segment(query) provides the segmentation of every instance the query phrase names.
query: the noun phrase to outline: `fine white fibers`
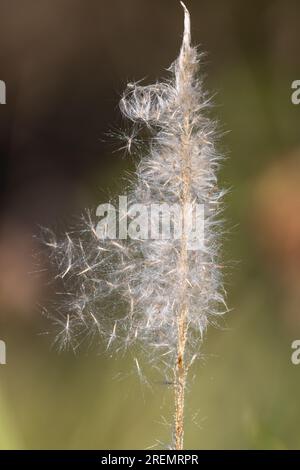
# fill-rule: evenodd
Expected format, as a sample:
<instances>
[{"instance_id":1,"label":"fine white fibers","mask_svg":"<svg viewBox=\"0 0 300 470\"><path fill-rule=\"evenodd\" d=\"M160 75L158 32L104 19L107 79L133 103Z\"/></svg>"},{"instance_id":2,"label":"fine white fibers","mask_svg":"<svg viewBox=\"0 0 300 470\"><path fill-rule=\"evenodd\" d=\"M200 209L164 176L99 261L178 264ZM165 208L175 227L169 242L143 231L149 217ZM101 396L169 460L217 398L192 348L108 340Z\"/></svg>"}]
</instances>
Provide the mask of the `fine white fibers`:
<instances>
[{"instance_id":1,"label":"fine white fibers","mask_svg":"<svg viewBox=\"0 0 300 470\"><path fill-rule=\"evenodd\" d=\"M207 326L227 309L224 300L219 257L221 228L219 218L223 193L217 187L217 174L220 158L215 148L215 123L205 115L211 103L198 77L200 57L196 48L190 45L190 18L185 6L185 26L183 40L179 56L170 68L168 79L153 85L129 84L120 102L121 113L133 124L127 140L129 153L135 148L134 139L139 140L139 131L146 127L148 140L147 152L141 156L128 193L128 205L139 203L147 207L154 203L180 206L184 211L187 204L194 206L201 203L205 208L205 236L203 249L187 250L185 232L180 239L100 239L96 230L96 223L89 214L81 231L66 234L65 240L58 242L52 233L47 237L51 260L59 268L58 277L63 282L65 294L57 309L56 322L60 330L57 338L64 347L68 343L76 350L84 337L98 335L106 350L126 349L135 343L139 345L134 354L144 352L147 359L155 366L163 366L165 372L174 370L178 349L178 319L184 303L185 314L184 321L184 358L186 370L196 356ZM139 361L135 358L136 368L140 370Z\"/></svg>"}]
</instances>

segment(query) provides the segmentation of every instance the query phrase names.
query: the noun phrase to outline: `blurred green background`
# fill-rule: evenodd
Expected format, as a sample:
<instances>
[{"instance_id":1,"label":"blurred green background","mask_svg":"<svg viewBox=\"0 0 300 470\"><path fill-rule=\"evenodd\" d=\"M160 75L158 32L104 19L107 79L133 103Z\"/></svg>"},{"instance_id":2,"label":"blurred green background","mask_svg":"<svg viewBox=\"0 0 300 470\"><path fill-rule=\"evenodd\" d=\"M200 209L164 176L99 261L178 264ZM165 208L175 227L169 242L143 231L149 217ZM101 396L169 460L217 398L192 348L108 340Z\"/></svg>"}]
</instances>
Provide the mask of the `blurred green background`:
<instances>
[{"instance_id":1,"label":"blurred green background","mask_svg":"<svg viewBox=\"0 0 300 470\"><path fill-rule=\"evenodd\" d=\"M182 12L178 0L88 0L29 0L25 2L0 0L0 78L7 84L7 104L0 107L1 230L0 236L0 339L6 340L8 364L0 366L0 449L92 448L113 449L145 448L157 444L162 448L170 443L170 419L172 411L172 392L167 385L149 377L149 387L139 383L132 357L111 357L98 354L97 346L85 347L76 355L70 352L58 353L51 345L55 335L51 322L40 314L48 294L47 273L36 273L36 236L40 225L64 231L86 207L93 207L113 195L122 194L125 173L133 168L133 161L116 152L118 142L106 134L123 125L119 117L118 99L127 81L143 78L148 83L166 74L165 69L177 56L182 34ZM300 338L300 106L291 104L291 82L300 78L300 5L298 0L225 0L185 0L192 16L193 41L208 53L203 65L206 86L215 96L213 113L225 133L218 146L227 156L220 175L220 184L230 189L226 202L227 233L223 245L228 305L232 309L218 329L210 329L203 345L202 356L192 371L187 401L186 448L286 449L300 448L299 421L300 368L291 363L291 341Z\"/></svg>"}]
</instances>

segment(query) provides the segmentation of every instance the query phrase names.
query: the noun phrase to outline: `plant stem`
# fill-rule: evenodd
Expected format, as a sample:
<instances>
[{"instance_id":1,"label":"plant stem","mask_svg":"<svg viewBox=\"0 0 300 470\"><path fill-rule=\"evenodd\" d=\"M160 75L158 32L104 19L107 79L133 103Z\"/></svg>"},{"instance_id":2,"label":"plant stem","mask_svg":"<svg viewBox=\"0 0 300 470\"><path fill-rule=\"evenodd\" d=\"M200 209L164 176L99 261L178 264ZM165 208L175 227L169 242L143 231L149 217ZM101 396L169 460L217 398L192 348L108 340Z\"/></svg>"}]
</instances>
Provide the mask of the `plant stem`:
<instances>
[{"instance_id":1,"label":"plant stem","mask_svg":"<svg viewBox=\"0 0 300 470\"><path fill-rule=\"evenodd\" d=\"M175 375L175 446L176 450L182 450L184 439L184 409L187 369L185 358L185 350L187 335L187 322L188 306L186 293L188 272L189 268L188 263L187 231L189 222L187 218L191 215L186 212L191 200L190 193L190 157L189 152L190 122L188 111L185 116L183 128L183 133L181 141L182 149L182 168L181 172L182 184L181 198L182 218L182 224L183 228L181 241L179 265L181 282L181 306L178 313L177 322L178 329L177 352Z\"/></svg>"},{"instance_id":2,"label":"plant stem","mask_svg":"<svg viewBox=\"0 0 300 470\"><path fill-rule=\"evenodd\" d=\"M186 337L186 325L185 318L187 312L185 308L181 313L179 318L178 333L178 342L177 361L175 375L175 450L183 450L184 432L184 402L185 398L186 376L186 369L184 360L184 356Z\"/></svg>"}]
</instances>

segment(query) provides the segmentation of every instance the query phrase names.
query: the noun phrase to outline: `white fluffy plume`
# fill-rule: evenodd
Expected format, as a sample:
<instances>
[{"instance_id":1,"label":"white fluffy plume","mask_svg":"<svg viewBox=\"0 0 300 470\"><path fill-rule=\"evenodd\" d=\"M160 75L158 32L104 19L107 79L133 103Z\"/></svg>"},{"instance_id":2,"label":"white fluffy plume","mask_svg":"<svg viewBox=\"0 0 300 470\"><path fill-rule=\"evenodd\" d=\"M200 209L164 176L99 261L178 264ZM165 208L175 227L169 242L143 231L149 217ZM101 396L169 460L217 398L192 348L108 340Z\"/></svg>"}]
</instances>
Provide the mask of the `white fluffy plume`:
<instances>
[{"instance_id":1,"label":"white fluffy plume","mask_svg":"<svg viewBox=\"0 0 300 470\"><path fill-rule=\"evenodd\" d=\"M199 347L208 324L214 322L216 317L226 310L223 294L219 256L221 225L219 221L220 204L223 193L217 186L217 174L220 158L215 148L215 124L205 115L210 103L199 79L199 55L197 49L190 44L190 15L183 4L185 16L184 36L179 56L170 68L167 79L151 85L129 84L120 102L121 113L132 122L133 130L128 140L128 149L134 148L133 143L142 128L146 128L148 139L147 151L140 159L128 193L128 205L140 203L147 207L153 204L178 205L182 210L184 220L187 205L203 204L205 208L205 236L203 249L188 250L185 231L179 239L100 239L94 221L89 217L85 228L76 234L67 234L65 240L58 242L54 236L49 236L47 243L51 249L51 259L59 269L59 276L64 283L66 295L57 309L56 322L61 328L58 338L65 346L68 342L76 349L84 335L99 335L106 349L131 347L134 343L138 344L136 351L144 352L151 363L164 369L166 373L171 374L177 391L176 413L179 414L183 401L180 390L185 388L185 378L189 366L199 352ZM176 437L176 448L182 446L183 434ZM175 433L179 433L180 419L177 415Z\"/></svg>"}]
</instances>

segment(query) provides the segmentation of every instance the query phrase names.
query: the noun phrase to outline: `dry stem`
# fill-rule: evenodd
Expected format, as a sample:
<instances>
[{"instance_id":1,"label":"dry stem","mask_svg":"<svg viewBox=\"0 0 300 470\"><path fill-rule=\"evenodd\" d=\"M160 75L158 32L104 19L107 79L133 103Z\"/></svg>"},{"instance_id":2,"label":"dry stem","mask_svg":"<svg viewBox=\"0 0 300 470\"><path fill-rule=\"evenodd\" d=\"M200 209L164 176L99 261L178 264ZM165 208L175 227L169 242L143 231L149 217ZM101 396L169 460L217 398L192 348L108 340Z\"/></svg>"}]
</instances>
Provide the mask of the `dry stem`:
<instances>
[{"instance_id":1,"label":"dry stem","mask_svg":"<svg viewBox=\"0 0 300 470\"><path fill-rule=\"evenodd\" d=\"M177 319L178 331L177 354L175 373L175 446L176 450L183 450L184 428L184 407L187 367L185 360L185 350L187 335L187 322L188 306L186 298L188 267L187 232L187 217L186 208L190 201L190 167L189 163L190 157L188 144L190 133L190 119L187 111L184 122L184 128L182 140L182 170L181 174L183 184L181 196L181 202L183 218L183 230L181 242L180 257L181 287L181 307L179 310Z\"/></svg>"}]
</instances>

